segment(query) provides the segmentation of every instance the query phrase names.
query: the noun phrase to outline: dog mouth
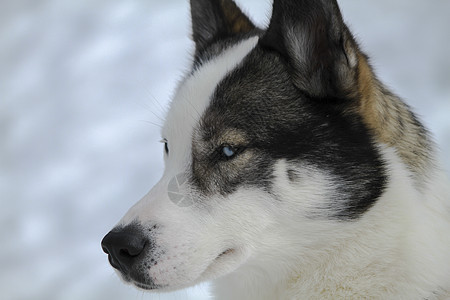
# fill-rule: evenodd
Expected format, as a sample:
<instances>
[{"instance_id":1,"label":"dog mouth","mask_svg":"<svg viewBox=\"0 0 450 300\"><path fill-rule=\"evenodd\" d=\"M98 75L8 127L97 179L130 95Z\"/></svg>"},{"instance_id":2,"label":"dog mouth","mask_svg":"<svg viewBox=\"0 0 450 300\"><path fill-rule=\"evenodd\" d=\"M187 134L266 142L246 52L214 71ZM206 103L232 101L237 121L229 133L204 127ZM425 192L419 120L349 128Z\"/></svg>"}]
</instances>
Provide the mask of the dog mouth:
<instances>
[{"instance_id":1,"label":"dog mouth","mask_svg":"<svg viewBox=\"0 0 450 300\"><path fill-rule=\"evenodd\" d=\"M236 253L234 252L236 251L232 248L228 248L228 249L219 254L215 259L216 260L223 258L223 257L228 255Z\"/></svg>"},{"instance_id":2,"label":"dog mouth","mask_svg":"<svg viewBox=\"0 0 450 300\"><path fill-rule=\"evenodd\" d=\"M245 262L249 255L248 251L245 250L245 248L237 247L227 248L218 255L211 261L209 265L202 273L199 278L203 280L210 280L224 275L232 272Z\"/></svg>"},{"instance_id":3,"label":"dog mouth","mask_svg":"<svg viewBox=\"0 0 450 300\"><path fill-rule=\"evenodd\" d=\"M152 284L143 283L138 281L133 280L132 283L134 285L138 288L144 290L148 291L151 290L155 290L159 289L164 288L164 287Z\"/></svg>"},{"instance_id":4,"label":"dog mouth","mask_svg":"<svg viewBox=\"0 0 450 300\"><path fill-rule=\"evenodd\" d=\"M123 274L121 271L121 277L123 281L129 284L133 285L139 289L147 291L153 291L157 290L162 291L166 290L167 291L173 290L175 286L170 287L168 284L157 284L150 279L143 276L138 276L135 274ZM212 260L210 264L202 274L211 272L216 273L218 269L222 269L223 267L228 265L234 261L239 259L241 251L235 248L228 248L221 252Z\"/></svg>"},{"instance_id":5,"label":"dog mouth","mask_svg":"<svg viewBox=\"0 0 450 300\"><path fill-rule=\"evenodd\" d=\"M165 287L154 283L150 280L146 280L143 278L139 276L131 276L131 275L120 272L120 276L123 281L127 284L131 284L142 290L146 290L147 291L160 289Z\"/></svg>"},{"instance_id":6,"label":"dog mouth","mask_svg":"<svg viewBox=\"0 0 450 300\"><path fill-rule=\"evenodd\" d=\"M209 274L215 274L222 273L224 269L235 269L231 266L236 266L242 262L244 256L242 250L238 248L228 248L223 251L213 259L202 275Z\"/></svg>"}]
</instances>

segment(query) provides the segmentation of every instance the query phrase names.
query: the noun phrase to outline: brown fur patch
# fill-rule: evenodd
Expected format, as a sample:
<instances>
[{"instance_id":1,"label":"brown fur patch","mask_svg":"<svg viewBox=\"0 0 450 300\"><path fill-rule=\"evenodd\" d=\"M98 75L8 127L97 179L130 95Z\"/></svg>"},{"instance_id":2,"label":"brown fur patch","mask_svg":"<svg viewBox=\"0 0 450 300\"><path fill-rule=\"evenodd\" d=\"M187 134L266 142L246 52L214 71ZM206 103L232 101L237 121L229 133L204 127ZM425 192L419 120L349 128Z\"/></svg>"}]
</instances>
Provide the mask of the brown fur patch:
<instances>
[{"instance_id":1,"label":"brown fur patch","mask_svg":"<svg viewBox=\"0 0 450 300\"><path fill-rule=\"evenodd\" d=\"M358 87L360 98L358 105L357 110L378 141L387 145L395 148L400 156L418 178L423 179L421 175L425 173L431 162L431 155L432 143L429 138L426 130L420 123L407 105L398 97L387 90L376 78L367 60L366 56L360 53L358 56Z\"/></svg>"},{"instance_id":2,"label":"brown fur patch","mask_svg":"<svg viewBox=\"0 0 450 300\"><path fill-rule=\"evenodd\" d=\"M233 34L247 33L255 28L253 24L246 15L242 13L242 12L233 1L228 1L222 0L220 3L226 20L228 24L228 28L230 29Z\"/></svg>"}]
</instances>

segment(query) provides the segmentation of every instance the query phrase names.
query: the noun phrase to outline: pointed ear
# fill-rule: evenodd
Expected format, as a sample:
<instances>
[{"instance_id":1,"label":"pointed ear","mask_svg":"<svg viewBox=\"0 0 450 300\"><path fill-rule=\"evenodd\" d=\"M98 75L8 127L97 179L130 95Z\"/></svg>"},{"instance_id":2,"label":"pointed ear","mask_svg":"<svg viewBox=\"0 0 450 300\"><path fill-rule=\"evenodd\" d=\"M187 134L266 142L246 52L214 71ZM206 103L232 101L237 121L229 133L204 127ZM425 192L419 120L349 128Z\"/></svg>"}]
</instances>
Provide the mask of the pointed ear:
<instances>
[{"instance_id":1,"label":"pointed ear","mask_svg":"<svg viewBox=\"0 0 450 300\"><path fill-rule=\"evenodd\" d=\"M268 28L265 34L260 40L260 45L277 52L287 61L295 86L314 97L343 96L351 92L356 83L357 54L358 52L357 45L344 23L336 0L274 0L272 17Z\"/></svg>"},{"instance_id":2,"label":"pointed ear","mask_svg":"<svg viewBox=\"0 0 450 300\"><path fill-rule=\"evenodd\" d=\"M256 28L254 24L250 20L232 0L190 0L192 24L193 35L193 39L196 45L196 56L197 56L210 45L218 40L249 32Z\"/></svg>"}]
</instances>

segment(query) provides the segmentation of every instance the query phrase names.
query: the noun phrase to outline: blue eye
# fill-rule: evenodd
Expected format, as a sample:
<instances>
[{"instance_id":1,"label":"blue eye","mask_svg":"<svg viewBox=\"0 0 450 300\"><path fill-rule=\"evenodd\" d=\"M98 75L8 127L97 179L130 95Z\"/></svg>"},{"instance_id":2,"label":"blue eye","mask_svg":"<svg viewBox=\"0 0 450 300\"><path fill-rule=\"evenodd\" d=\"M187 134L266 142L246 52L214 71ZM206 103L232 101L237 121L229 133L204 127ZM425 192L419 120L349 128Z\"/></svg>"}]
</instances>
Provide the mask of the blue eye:
<instances>
[{"instance_id":1,"label":"blue eye","mask_svg":"<svg viewBox=\"0 0 450 300\"><path fill-rule=\"evenodd\" d=\"M222 152L225 157L230 158L234 156L236 152L235 153L235 149L234 149L230 146L225 146L222 148Z\"/></svg>"},{"instance_id":2,"label":"blue eye","mask_svg":"<svg viewBox=\"0 0 450 300\"><path fill-rule=\"evenodd\" d=\"M245 150L245 147L239 146L233 146L225 144L223 144L217 148L215 152L216 158L217 159L224 161L226 161L234 159L234 158Z\"/></svg>"}]
</instances>

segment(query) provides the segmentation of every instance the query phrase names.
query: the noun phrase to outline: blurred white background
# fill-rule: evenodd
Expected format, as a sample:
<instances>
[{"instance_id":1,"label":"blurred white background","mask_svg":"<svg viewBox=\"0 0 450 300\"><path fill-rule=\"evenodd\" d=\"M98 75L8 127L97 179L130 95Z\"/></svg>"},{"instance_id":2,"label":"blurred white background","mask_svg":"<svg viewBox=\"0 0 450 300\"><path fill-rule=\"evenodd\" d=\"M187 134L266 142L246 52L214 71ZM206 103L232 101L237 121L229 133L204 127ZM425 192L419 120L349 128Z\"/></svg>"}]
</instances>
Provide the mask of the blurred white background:
<instances>
[{"instance_id":1,"label":"blurred white background","mask_svg":"<svg viewBox=\"0 0 450 300\"><path fill-rule=\"evenodd\" d=\"M162 173L162 145L158 142L161 119L176 83L189 67L193 46L189 39L189 9L187 0L2 0L0 6L0 299L182 299L203 299L208 297L204 287L172 294L147 294L122 284L114 273L100 247L101 239L133 204L149 190ZM450 151L450 1L402 0L340 0L344 17L369 55L379 76L412 106L433 133L444 154ZM271 6L270 0L238 1L260 26L267 24ZM450 157L443 154L446 169L450 170Z\"/></svg>"}]
</instances>

